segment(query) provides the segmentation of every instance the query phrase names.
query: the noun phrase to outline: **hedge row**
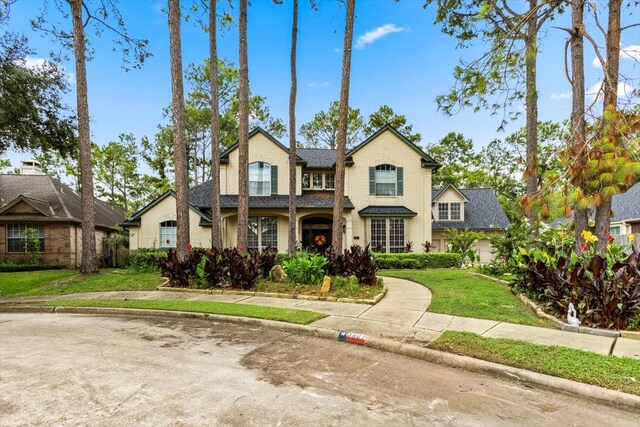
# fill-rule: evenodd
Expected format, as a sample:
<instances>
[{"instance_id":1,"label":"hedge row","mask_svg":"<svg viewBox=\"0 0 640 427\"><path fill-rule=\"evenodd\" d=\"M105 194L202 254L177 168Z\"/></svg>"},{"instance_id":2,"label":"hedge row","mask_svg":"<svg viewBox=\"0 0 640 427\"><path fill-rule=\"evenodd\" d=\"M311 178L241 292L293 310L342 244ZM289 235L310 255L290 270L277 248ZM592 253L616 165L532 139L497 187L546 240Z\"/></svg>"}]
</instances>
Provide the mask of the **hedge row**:
<instances>
[{"instance_id":1,"label":"hedge row","mask_svg":"<svg viewBox=\"0 0 640 427\"><path fill-rule=\"evenodd\" d=\"M64 265L54 264L32 265L7 263L9 264L0 263L0 272L25 272L29 271L52 270L59 270L68 268Z\"/></svg>"},{"instance_id":2,"label":"hedge row","mask_svg":"<svg viewBox=\"0 0 640 427\"><path fill-rule=\"evenodd\" d=\"M439 268L451 268L460 267L462 263L461 255L456 253L431 253L379 253L373 254L377 264L380 269L416 269Z\"/></svg>"}]
</instances>

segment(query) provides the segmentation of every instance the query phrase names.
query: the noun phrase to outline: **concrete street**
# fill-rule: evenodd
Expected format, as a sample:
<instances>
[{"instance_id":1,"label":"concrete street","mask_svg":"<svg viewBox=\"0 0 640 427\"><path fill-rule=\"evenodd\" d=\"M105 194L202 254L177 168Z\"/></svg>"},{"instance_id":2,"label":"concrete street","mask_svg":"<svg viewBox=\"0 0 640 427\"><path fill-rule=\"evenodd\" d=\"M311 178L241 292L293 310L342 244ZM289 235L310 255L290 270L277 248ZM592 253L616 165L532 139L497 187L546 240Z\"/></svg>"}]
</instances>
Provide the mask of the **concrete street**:
<instances>
[{"instance_id":1,"label":"concrete street","mask_svg":"<svg viewBox=\"0 0 640 427\"><path fill-rule=\"evenodd\" d=\"M120 426L137 425L284 425L482 425L495 426L532 425L629 426L640 425L640 411L633 413L602 406L578 399L354 345L286 333L271 329L200 320L147 318L121 318L52 314L0 314L0 425L93 425Z\"/></svg>"}]
</instances>

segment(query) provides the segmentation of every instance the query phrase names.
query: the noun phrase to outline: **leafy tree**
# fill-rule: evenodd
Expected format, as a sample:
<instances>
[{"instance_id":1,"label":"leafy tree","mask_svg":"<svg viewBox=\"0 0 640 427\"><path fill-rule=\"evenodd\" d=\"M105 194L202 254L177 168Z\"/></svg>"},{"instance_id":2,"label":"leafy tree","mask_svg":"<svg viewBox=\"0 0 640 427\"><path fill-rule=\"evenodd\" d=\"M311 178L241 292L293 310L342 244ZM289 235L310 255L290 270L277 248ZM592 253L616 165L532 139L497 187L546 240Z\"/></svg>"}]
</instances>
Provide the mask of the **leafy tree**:
<instances>
[{"instance_id":1,"label":"leafy tree","mask_svg":"<svg viewBox=\"0 0 640 427\"><path fill-rule=\"evenodd\" d=\"M344 208L344 184L346 153L350 123L349 112L349 100L350 78L354 20L355 10L355 0L346 0L346 17L343 49L342 70L339 111L336 166L334 200L332 230L332 247L341 252L343 245L343 240L342 236Z\"/></svg>"},{"instance_id":2,"label":"leafy tree","mask_svg":"<svg viewBox=\"0 0 640 427\"><path fill-rule=\"evenodd\" d=\"M90 134L89 108L87 86L86 61L92 57L91 39L86 37L85 29L92 28L95 36L100 37L106 30L114 35L114 50L120 50L123 55L123 67L126 71L132 63L134 67L140 67L150 54L146 49L148 41L143 39L137 39L129 36L122 17L113 0L102 0L93 4L88 0L67 0L68 10L62 0L54 0L55 7L63 13L63 18L71 21L72 28L71 32L58 24L48 22L47 2L40 14L32 23L32 27L46 32L54 36L62 48L74 52L76 85L78 126L78 149L81 184L82 218L82 243L81 272L85 274L97 273L98 269L96 253L94 197ZM109 24L110 19L115 25ZM133 63L129 60L133 56Z\"/></svg>"},{"instance_id":3,"label":"leafy tree","mask_svg":"<svg viewBox=\"0 0 640 427\"><path fill-rule=\"evenodd\" d=\"M418 133L412 134L413 126L407 123L406 117L395 113L392 108L386 105L381 105L378 110L370 115L368 122L365 126L363 131L365 136L366 137L371 135L386 124L390 124L412 142L417 143L421 141L421 135Z\"/></svg>"},{"instance_id":4,"label":"leafy tree","mask_svg":"<svg viewBox=\"0 0 640 427\"><path fill-rule=\"evenodd\" d=\"M80 174L78 169L77 152L77 147L67 156L63 156L59 153L55 151L42 151L33 153L33 158L40 163L43 173L58 180L74 189L78 194L80 191Z\"/></svg>"},{"instance_id":5,"label":"leafy tree","mask_svg":"<svg viewBox=\"0 0 640 427\"><path fill-rule=\"evenodd\" d=\"M188 251L187 247L190 243L188 190L189 186L185 131L186 125L183 88L181 33L181 16L179 0L169 0L168 7L168 19L170 44L170 58L172 102L173 136L174 164L176 197L177 240L176 249L176 256L180 262L184 262L188 256Z\"/></svg>"},{"instance_id":6,"label":"leafy tree","mask_svg":"<svg viewBox=\"0 0 640 427\"><path fill-rule=\"evenodd\" d=\"M446 184L452 184L458 187L472 187L479 180L473 175L478 175L480 161L480 157L474 151L472 139L467 139L460 133L450 132L437 143L426 147L432 157L443 164L443 167L439 169L437 173L433 175L432 180L433 186L440 186Z\"/></svg>"},{"instance_id":7,"label":"leafy tree","mask_svg":"<svg viewBox=\"0 0 640 427\"><path fill-rule=\"evenodd\" d=\"M145 178L147 184L152 190L153 196L157 197L166 191L174 188L173 183L175 180L174 174L173 145L172 126L160 127L154 138L153 142L146 137L141 138L141 148L140 155L153 173L149 176Z\"/></svg>"},{"instance_id":8,"label":"leafy tree","mask_svg":"<svg viewBox=\"0 0 640 427\"><path fill-rule=\"evenodd\" d=\"M118 141L113 141L101 148L94 144L94 151L96 184L97 196L105 199L110 203L124 208L129 213L137 211L142 205L146 198L148 191L144 183L144 179L138 172L138 153L135 138L130 134L121 134Z\"/></svg>"},{"instance_id":9,"label":"leafy tree","mask_svg":"<svg viewBox=\"0 0 640 427\"><path fill-rule=\"evenodd\" d=\"M472 248L473 244L479 239L483 237L481 233L466 229L462 230L452 229L445 230L445 238L448 240L451 247L450 251L452 252L462 254L463 262L467 260L473 263L477 257Z\"/></svg>"},{"instance_id":10,"label":"leafy tree","mask_svg":"<svg viewBox=\"0 0 640 427\"><path fill-rule=\"evenodd\" d=\"M47 61L33 67L27 66L26 57L35 53L28 46L26 37L6 31L0 38L0 154L11 148L17 150L55 150L64 155L68 154L74 145L74 119L65 114L67 108L62 101L62 95L68 92L68 83L64 70L55 64Z\"/></svg>"},{"instance_id":11,"label":"leafy tree","mask_svg":"<svg viewBox=\"0 0 640 427\"><path fill-rule=\"evenodd\" d=\"M330 105L327 111L321 111L315 114L313 119L300 127L300 133L304 139L304 143L299 143L301 146L309 148L325 148L336 149L338 145L340 125L340 101L334 101ZM351 148L359 142L365 129L365 122L361 114L359 109L349 107L348 112L346 139L347 148Z\"/></svg>"}]
</instances>

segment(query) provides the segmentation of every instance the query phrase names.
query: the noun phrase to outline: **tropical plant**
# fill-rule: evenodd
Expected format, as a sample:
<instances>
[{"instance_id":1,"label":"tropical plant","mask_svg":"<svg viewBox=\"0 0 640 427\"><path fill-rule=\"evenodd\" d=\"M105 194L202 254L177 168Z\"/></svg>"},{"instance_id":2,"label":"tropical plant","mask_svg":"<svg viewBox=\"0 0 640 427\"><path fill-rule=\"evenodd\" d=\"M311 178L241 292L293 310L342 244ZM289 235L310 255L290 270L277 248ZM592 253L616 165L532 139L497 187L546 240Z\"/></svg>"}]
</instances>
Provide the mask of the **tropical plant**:
<instances>
[{"instance_id":1,"label":"tropical plant","mask_svg":"<svg viewBox=\"0 0 640 427\"><path fill-rule=\"evenodd\" d=\"M263 278L268 278L272 268L276 265L277 249L267 246L258 254L259 264L260 271Z\"/></svg>"},{"instance_id":2,"label":"tropical plant","mask_svg":"<svg viewBox=\"0 0 640 427\"><path fill-rule=\"evenodd\" d=\"M258 257L258 253L255 251L250 251L243 254L238 248L233 248L231 249L225 249L225 257L228 264L229 272L229 278L232 285L241 287L243 289L251 289L257 281L260 275L260 263Z\"/></svg>"},{"instance_id":3,"label":"tropical plant","mask_svg":"<svg viewBox=\"0 0 640 427\"><path fill-rule=\"evenodd\" d=\"M425 253L429 253L430 252L432 248L432 243L428 240L421 244Z\"/></svg>"},{"instance_id":4,"label":"tropical plant","mask_svg":"<svg viewBox=\"0 0 640 427\"><path fill-rule=\"evenodd\" d=\"M354 244L349 250L345 250L344 259L347 275L353 275L357 278L359 283L369 285L376 285L376 273L378 268L374 258L369 250L369 244L364 248Z\"/></svg>"},{"instance_id":5,"label":"tropical plant","mask_svg":"<svg viewBox=\"0 0 640 427\"><path fill-rule=\"evenodd\" d=\"M229 252L218 248L211 248L205 252L197 266L196 273L201 285L208 287L224 287L229 285Z\"/></svg>"},{"instance_id":6,"label":"tropical plant","mask_svg":"<svg viewBox=\"0 0 640 427\"><path fill-rule=\"evenodd\" d=\"M189 286L190 280L194 275L203 255L199 252L189 251L186 259L182 260L178 258L176 250L170 249L167 253L167 257L158 257L157 262L160 268L162 276L168 278L170 286L175 287L185 287Z\"/></svg>"},{"instance_id":7,"label":"tropical plant","mask_svg":"<svg viewBox=\"0 0 640 427\"><path fill-rule=\"evenodd\" d=\"M468 261L472 263L476 261L477 257L476 253L473 251L472 247L475 242L483 236L481 233L465 229L463 230L449 229L444 232L446 240L449 240L450 248L450 252L459 253L462 257L463 262Z\"/></svg>"},{"instance_id":8,"label":"tropical plant","mask_svg":"<svg viewBox=\"0 0 640 427\"><path fill-rule=\"evenodd\" d=\"M309 256L308 254L301 254L287 261L283 261L283 268L288 278L288 280L294 283L316 285L321 282L325 274L324 269L328 262L326 258L320 255Z\"/></svg>"}]
</instances>

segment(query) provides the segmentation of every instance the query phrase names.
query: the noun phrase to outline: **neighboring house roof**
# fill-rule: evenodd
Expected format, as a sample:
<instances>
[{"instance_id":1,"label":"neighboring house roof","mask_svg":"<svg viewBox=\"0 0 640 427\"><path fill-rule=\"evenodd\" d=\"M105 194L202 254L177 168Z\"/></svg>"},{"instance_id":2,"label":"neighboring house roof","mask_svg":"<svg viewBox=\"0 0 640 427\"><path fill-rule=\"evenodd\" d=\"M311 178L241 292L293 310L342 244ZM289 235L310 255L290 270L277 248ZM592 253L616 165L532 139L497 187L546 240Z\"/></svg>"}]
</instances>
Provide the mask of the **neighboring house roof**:
<instances>
[{"instance_id":1,"label":"neighboring house roof","mask_svg":"<svg viewBox=\"0 0 640 427\"><path fill-rule=\"evenodd\" d=\"M640 183L637 183L624 193L614 195L612 199L612 209L613 215L610 222L617 222L631 220L640 220Z\"/></svg>"},{"instance_id":2,"label":"neighboring house roof","mask_svg":"<svg viewBox=\"0 0 640 427\"><path fill-rule=\"evenodd\" d=\"M640 220L640 183L637 183L624 193L616 194L612 197L612 216L610 220L611 223L629 221ZM572 217L567 218L562 217L552 221L549 225L552 227L556 227L562 224L570 223L573 219ZM594 219L594 212L591 212L590 218Z\"/></svg>"},{"instance_id":3,"label":"neighboring house roof","mask_svg":"<svg viewBox=\"0 0 640 427\"><path fill-rule=\"evenodd\" d=\"M432 230L461 229L480 230L503 229L510 227L510 222L498 201L494 191L488 188L474 188L472 189L459 189L460 193L469 200L464 204L464 221L434 221L432 224ZM431 194L441 194L440 189L433 189ZM432 213L437 215L437 210Z\"/></svg>"},{"instance_id":4,"label":"neighboring house roof","mask_svg":"<svg viewBox=\"0 0 640 427\"><path fill-rule=\"evenodd\" d=\"M349 159L357 152L384 132L389 131L391 132L421 156L422 162L422 166L429 167L433 167L437 170L442 165L436 161L420 148L408 139L401 133L391 125L386 124L360 144L350 150L346 154L346 158Z\"/></svg>"},{"instance_id":5,"label":"neighboring house roof","mask_svg":"<svg viewBox=\"0 0 640 427\"><path fill-rule=\"evenodd\" d=\"M332 149L305 149L299 148L295 151L306 163L307 168L329 169L333 169L335 166L337 155L337 151Z\"/></svg>"},{"instance_id":6,"label":"neighboring house roof","mask_svg":"<svg viewBox=\"0 0 640 427\"><path fill-rule=\"evenodd\" d=\"M417 216L417 213L403 206L377 206L371 205L357 212L361 217L387 217L391 216L402 217L412 217Z\"/></svg>"},{"instance_id":7,"label":"neighboring house roof","mask_svg":"<svg viewBox=\"0 0 640 427\"><path fill-rule=\"evenodd\" d=\"M5 219L10 218L14 220L33 220L35 215L26 213L20 215L2 215L7 211L18 202L23 201L33 207L43 215L42 220L59 222L66 221L79 223L82 219L81 205L81 197L69 187L63 184L57 179L44 175L0 175L0 214ZM124 209L95 198L95 222L97 226L109 228L113 228L124 220L125 216Z\"/></svg>"}]
</instances>

